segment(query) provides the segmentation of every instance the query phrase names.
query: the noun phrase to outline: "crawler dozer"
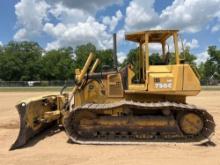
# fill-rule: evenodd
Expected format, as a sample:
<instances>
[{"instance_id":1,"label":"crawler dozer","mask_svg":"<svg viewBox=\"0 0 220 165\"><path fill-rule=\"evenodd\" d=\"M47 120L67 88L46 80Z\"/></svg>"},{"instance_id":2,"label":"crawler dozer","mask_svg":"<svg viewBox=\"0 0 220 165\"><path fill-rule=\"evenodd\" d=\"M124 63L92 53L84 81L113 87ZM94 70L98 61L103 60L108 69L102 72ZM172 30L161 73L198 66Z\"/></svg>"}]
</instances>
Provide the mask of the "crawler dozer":
<instances>
[{"instance_id":1,"label":"crawler dozer","mask_svg":"<svg viewBox=\"0 0 220 165\"><path fill-rule=\"evenodd\" d=\"M99 59L94 60L94 56L91 52L83 68L75 70L75 78L76 82L71 92L39 97L22 101L16 106L20 117L20 131L16 141L12 146L11 149L19 148L23 146L32 138L45 129L55 124L63 126L70 140L75 143L84 144L142 144L150 142L201 142L205 140L209 140L214 133L215 125L213 118L206 110L186 103L186 96L195 96L200 92L201 88L199 80L199 76L195 69L185 62L184 59L180 59L180 52L178 44L178 30L151 30L125 34L125 39L134 42L138 45L139 49L136 66L129 64L123 68L119 69L117 65L116 46L116 35L114 35L114 49L113 54L114 68L97 73L96 68L100 63ZM156 64L151 64L149 58L150 50L149 45L153 43L161 45L161 51L163 62ZM167 48L167 44L170 37L173 44L173 54L175 59L173 65L169 61L171 54Z\"/></svg>"}]
</instances>

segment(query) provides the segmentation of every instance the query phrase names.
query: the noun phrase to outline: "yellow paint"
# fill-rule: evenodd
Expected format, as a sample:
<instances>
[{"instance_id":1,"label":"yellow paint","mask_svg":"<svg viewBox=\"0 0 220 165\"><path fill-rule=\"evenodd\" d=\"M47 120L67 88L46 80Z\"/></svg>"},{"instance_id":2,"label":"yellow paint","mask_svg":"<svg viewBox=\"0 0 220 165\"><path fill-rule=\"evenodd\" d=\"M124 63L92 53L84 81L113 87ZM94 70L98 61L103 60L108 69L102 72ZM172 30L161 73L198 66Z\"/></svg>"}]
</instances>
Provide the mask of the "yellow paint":
<instances>
[{"instance_id":1,"label":"yellow paint","mask_svg":"<svg viewBox=\"0 0 220 165\"><path fill-rule=\"evenodd\" d=\"M72 96L74 96L70 105L70 110L72 110L76 107L89 103L96 103L100 104L107 103L114 103L123 100L130 100L140 102L147 102L168 101L185 103L186 96L197 95L201 89L198 77L189 64L180 64L179 60L178 39L177 30L159 30L157 31L148 31L132 33L125 36L126 39L139 43L140 47L144 44L145 46L145 53L142 52L142 48L140 48L139 60L139 68L138 78L143 80L136 82L133 80L135 76L132 65L128 65L127 76L126 74L127 80L122 79L120 72L113 72L109 73L104 78L96 80L88 79L87 81L84 74L89 73L92 75L97 67L99 60L94 63L90 72L88 72L94 57L94 56L91 52L82 70L76 68L76 77L77 83L73 88L72 92L69 97L67 94L63 95L41 97L25 101L27 108L25 119L28 126L35 130L39 129L41 127L41 123L36 124L36 120L50 122L56 120L63 124L63 117L68 115L68 111L63 111L64 103ZM171 36L173 36L174 40L176 60L176 64L170 65L149 65L149 55L148 44L151 42L160 42L163 46L163 54L165 51L165 47L166 39ZM157 126L169 124L165 121L157 120L159 121L140 121L135 124L139 125L148 125ZM53 110L48 106L44 106L42 103L44 99L57 105L57 109ZM114 110L111 114L105 114L108 115L116 116L123 111L119 108ZM110 123L107 121L100 121L104 125ZM123 87L122 83L127 84L127 90ZM142 77L139 76L142 71L144 73Z\"/></svg>"}]
</instances>

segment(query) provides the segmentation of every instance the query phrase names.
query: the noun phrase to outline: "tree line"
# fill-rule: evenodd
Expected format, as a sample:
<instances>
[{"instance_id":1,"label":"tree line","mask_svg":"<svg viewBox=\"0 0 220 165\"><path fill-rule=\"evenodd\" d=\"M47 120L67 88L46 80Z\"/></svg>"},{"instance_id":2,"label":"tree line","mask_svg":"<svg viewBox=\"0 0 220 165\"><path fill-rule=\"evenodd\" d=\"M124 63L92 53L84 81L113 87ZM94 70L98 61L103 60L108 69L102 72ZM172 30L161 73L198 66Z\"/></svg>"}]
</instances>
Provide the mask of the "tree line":
<instances>
[{"instance_id":1,"label":"tree line","mask_svg":"<svg viewBox=\"0 0 220 165\"><path fill-rule=\"evenodd\" d=\"M215 46L209 46L207 51L208 53L208 57L205 61L198 64L196 63L197 57L193 54L190 51L190 47L186 47L181 53L180 51L180 59L181 63L187 63L196 68L200 76L200 80L202 81L211 82L216 81L214 80L220 81L220 49ZM138 68L138 56L139 48L134 48L136 49L131 49L128 54L126 59L123 61L122 66L129 64L129 63L133 65L135 70L139 69ZM159 53L152 53L149 58L149 63L152 65L157 65L163 63L163 59ZM175 64L175 54L171 52L169 60L169 64Z\"/></svg>"},{"instance_id":2,"label":"tree line","mask_svg":"<svg viewBox=\"0 0 220 165\"><path fill-rule=\"evenodd\" d=\"M90 43L78 46L74 50L70 47L61 48L56 50L45 51L38 43L25 41L21 42L12 41L5 45L0 47L0 80L5 81L23 81L36 80L34 81L43 80L66 80L73 79L74 75L74 70L77 68L82 68L90 52L92 52L103 62L98 66L98 70L102 70L102 66L107 65L111 68L113 67L112 53L112 49L102 50L98 50L94 45ZM180 56L184 61L193 65L197 67L202 79L207 79L214 78L218 80L220 79L220 50L215 46L208 46L208 54L209 56L207 60L197 65L195 61L196 61L197 57L191 53L188 47L182 52L181 52ZM122 67L129 63L134 64L132 65L137 66L138 48L130 50L125 60L119 65ZM163 58L157 53L153 53L150 57L150 63L153 64L161 63ZM174 63L174 55L175 54L171 53L170 62L171 64Z\"/></svg>"},{"instance_id":3,"label":"tree line","mask_svg":"<svg viewBox=\"0 0 220 165\"><path fill-rule=\"evenodd\" d=\"M28 42L26 41L22 42L18 42L12 41L5 45L0 47L0 79L4 81L26 81L33 80L31 81L44 80L66 80L73 79L74 75L74 70L77 68L82 68L90 52L93 52L101 61L102 59L102 64L107 64L111 67L113 66L112 55L112 49L104 50L97 50L95 46L90 43L76 47L75 51L70 47L63 48L55 50L46 51L40 47L38 43L34 42Z\"/></svg>"}]
</instances>

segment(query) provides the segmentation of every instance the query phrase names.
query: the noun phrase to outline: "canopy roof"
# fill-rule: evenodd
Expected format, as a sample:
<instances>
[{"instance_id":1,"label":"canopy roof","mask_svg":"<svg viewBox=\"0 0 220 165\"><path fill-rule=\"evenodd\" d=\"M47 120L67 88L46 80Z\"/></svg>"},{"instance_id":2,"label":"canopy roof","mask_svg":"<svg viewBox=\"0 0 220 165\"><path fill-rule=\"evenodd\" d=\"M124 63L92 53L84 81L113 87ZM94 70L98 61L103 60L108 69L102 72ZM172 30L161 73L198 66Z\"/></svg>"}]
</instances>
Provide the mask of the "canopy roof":
<instances>
[{"instance_id":1,"label":"canopy roof","mask_svg":"<svg viewBox=\"0 0 220 165\"><path fill-rule=\"evenodd\" d=\"M178 30L149 30L145 31L135 32L130 33L126 33L125 35L125 39L130 41L137 42L141 42L141 43L145 42L145 34L147 33L149 36L149 42L162 42L166 40L168 38L174 34L172 33L178 32Z\"/></svg>"}]
</instances>

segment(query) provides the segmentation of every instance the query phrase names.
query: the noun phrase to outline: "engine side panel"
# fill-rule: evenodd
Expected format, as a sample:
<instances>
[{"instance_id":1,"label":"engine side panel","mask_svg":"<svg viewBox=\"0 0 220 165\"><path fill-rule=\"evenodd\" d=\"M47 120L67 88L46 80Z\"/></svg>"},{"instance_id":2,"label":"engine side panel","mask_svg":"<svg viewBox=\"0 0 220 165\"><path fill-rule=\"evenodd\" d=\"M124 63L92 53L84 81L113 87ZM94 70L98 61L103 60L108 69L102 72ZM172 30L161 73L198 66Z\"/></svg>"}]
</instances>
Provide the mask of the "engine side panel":
<instances>
[{"instance_id":1,"label":"engine side panel","mask_svg":"<svg viewBox=\"0 0 220 165\"><path fill-rule=\"evenodd\" d=\"M180 95L191 96L196 95L200 92L201 88L200 83L196 75L193 71L189 64L180 64L176 65L169 65L165 66L161 65L157 66L149 66L148 92L157 94L174 95Z\"/></svg>"}]
</instances>

